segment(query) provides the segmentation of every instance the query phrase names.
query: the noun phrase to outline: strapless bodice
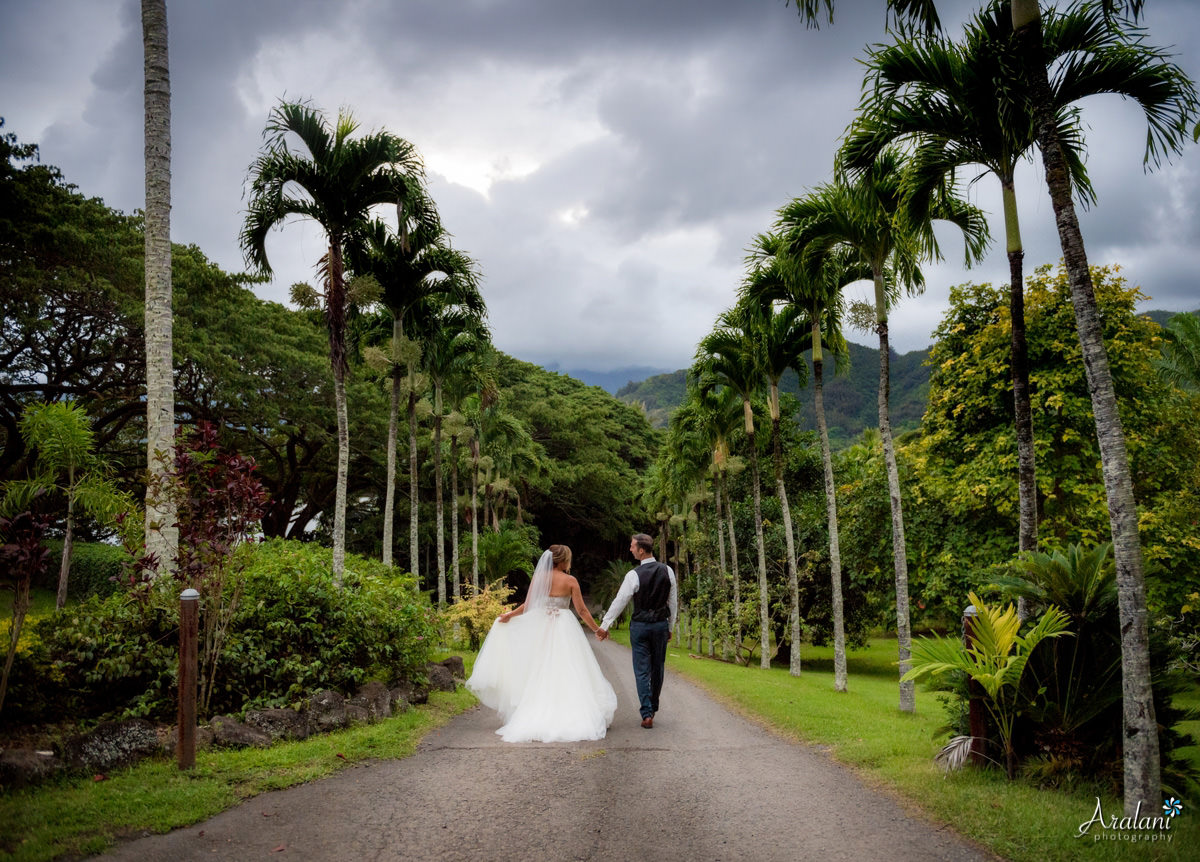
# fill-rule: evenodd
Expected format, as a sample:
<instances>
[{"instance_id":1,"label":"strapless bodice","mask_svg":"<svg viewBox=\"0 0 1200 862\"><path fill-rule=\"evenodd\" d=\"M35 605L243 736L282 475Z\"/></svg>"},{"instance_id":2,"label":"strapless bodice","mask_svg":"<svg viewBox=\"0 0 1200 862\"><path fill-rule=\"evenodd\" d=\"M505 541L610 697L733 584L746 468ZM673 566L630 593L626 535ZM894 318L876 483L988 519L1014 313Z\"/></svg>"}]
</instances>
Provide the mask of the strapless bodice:
<instances>
[{"instance_id":1,"label":"strapless bodice","mask_svg":"<svg viewBox=\"0 0 1200 862\"><path fill-rule=\"evenodd\" d=\"M569 595L556 597L552 596L548 596L546 605L548 608L559 609L565 609L571 606L572 597Z\"/></svg>"}]
</instances>

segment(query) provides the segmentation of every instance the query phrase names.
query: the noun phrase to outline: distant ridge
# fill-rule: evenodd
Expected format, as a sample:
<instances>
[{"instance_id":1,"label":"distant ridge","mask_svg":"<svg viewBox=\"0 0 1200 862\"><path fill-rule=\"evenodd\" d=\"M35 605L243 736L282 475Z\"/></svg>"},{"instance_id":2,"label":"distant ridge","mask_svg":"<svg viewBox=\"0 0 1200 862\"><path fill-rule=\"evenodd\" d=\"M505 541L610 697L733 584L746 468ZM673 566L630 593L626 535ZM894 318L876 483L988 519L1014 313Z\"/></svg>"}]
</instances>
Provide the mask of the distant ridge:
<instances>
[{"instance_id":1,"label":"distant ridge","mask_svg":"<svg viewBox=\"0 0 1200 862\"><path fill-rule=\"evenodd\" d=\"M878 427L877 397L879 365L877 349L851 342L848 373L835 375L827 365L825 372L825 403L831 443L837 449L853 442L865 429ZM892 352L890 361L891 381L891 413L893 430L900 433L918 428L928 400L929 384L929 369L925 364L930 352L927 348L902 354ZM683 401L686 389L684 369L629 382L615 391L617 399L642 407L653 427L665 428L673 412ZM781 383L782 390L799 397L802 404L800 421L803 428L815 431L815 417L812 406L811 381L801 392L794 372L788 372ZM1140 313L1162 326L1179 311L1149 310Z\"/></svg>"},{"instance_id":2,"label":"distant ridge","mask_svg":"<svg viewBox=\"0 0 1200 862\"><path fill-rule=\"evenodd\" d=\"M637 381L641 381L669 370L661 367L641 366L634 366L615 369L611 371L596 371L588 369L572 369L564 368L558 363L552 363L541 366L549 371L566 374L588 385L598 386L614 396L620 389Z\"/></svg>"}]
</instances>

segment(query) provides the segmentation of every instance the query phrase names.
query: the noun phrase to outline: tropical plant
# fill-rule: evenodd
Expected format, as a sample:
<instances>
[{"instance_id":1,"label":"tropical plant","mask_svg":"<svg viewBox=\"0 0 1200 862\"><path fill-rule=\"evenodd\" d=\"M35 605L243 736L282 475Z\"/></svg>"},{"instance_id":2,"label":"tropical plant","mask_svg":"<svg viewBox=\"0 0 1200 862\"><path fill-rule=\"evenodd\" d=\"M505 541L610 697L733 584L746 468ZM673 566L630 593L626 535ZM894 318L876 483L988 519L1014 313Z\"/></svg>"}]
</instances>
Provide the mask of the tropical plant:
<instances>
[{"instance_id":1,"label":"tropical plant","mask_svg":"<svg viewBox=\"0 0 1200 862\"><path fill-rule=\"evenodd\" d=\"M338 428L338 456L333 529L333 566L335 581L341 578L344 569L346 488L349 463L349 436L345 384L347 368L346 321L348 302L344 256L347 245L366 228L371 207L381 205L402 206L420 187L421 163L413 145L385 131L352 138L358 124L348 112L342 110L332 128L322 113L306 104L282 102L272 110L265 129L266 147L251 166L250 200L240 242L248 264L265 276L271 273L265 242L269 230L292 216L313 218L325 231L329 247L318 266L323 278L322 297L329 335L329 357L333 374ZM294 135L303 149L295 150L290 143Z\"/></svg>"},{"instance_id":2,"label":"tropical plant","mask_svg":"<svg viewBox=\"0 0 1200 862\"><path fill-rule=\"evenodd\" d=\"M1193 313L1175 314L1167 323L1162 351L1162 357L1157 366L1162 377L1179 388L1192 393L1200 393L1200 315Z\"/></svg>"},{"instance_id":3,"label":"tropical plant","mask_svg":"<svg viewBox=\"0 0 1200 862\"><path fill-rule=\"evenodd\" d=\"M154 496L172 465L175 428L172 341L172 251L170 237L171 179L170 92L166 0L141 0L144 66L145 207L144 215L145 300L144 315L146 380L147 462L151 480L147 485L145 508L146 555L160 573L167 572L178 541L175 518L170 502Z\"/></svg>"},{"instance_id":4,"label":"tropical plant","mask_svg":"<svg viewBox=\"0 0 1200 862\"><path fill-rule=\"evenodd\" d=\"M973 591L968 597L974 609L968 644L956 637L918 638L912 645L912 667L905 675L906 682L948 672L961 672L979 684L986 695L985 704L999 732L1009 779L1015 777L1016 760L1013 739L1013 727L1018 714L1021 678L1032 653L1043 640L1069 634L1069 617L1056 607L1047 608L1025 635L1020 635L1021 621L1013 604L1006 607L986 605Z\"/></svg>"},{"instance_id":5,"label":"tropical plant","mask_svg":"<svg viewBox=\"0 0 1200 862\"><path fill-rule=\"evenodd\" d=\"M462 645L472 651L478 651L490 628L498 616L506 610L508 600L514 591L512 587L502 580L486 584L482 590L476 591L468 585L468 595L443 610L441 614L444 626L452 633L457 632L466 633L466 642Z\"/></svg>"},{"instance_id":6,"label":"tropical plant","mask_svg":"<svg viewBox=\"0 0 1200 862\"><path fill-rule=\"evenodd\" d=\"M95 441L86 411L71 401L46 404L30 404L24 410L20 426L26 445L36 452L35 475L29 479L10 482L6 488L3 509L9 514L25 510L34 495L42 491L62 493L66 498L63 540L55 607L61 611L66 601L77 514L77 508L105 526L114 527L122 514L137 510L132 497L117 488L110 478L111 468L95 454Z\"/></svg>"},{"instance_id":7,"label":"tropical plant","mask_svg":"<svg viewBox=\"0 0 1200 862\"><path fill-rule=\"evenodd\" d=\"M924 258L941 255L931 226L934 220L946 221L962 229L968 264L980 258L990 237L980 211L953 195L950 185L926 189L929 200L914 201L907 178L908 166L897 150L885 149L871 165L852 178L840 177L783 207L775 227L786 234L789 253L817 257L841 248L855 252L862 263L870 266L874 286L875 324L880 343L879 420L891 506L899 662L901 678L907 672L911 637L908 586L908 567L899 476L892 436L889 406L889 368L888 311L901 285L912 294L924 286L919 264ZM915 710L914 686L900 682L900 710Z\"/></svg>"}]
</instances>

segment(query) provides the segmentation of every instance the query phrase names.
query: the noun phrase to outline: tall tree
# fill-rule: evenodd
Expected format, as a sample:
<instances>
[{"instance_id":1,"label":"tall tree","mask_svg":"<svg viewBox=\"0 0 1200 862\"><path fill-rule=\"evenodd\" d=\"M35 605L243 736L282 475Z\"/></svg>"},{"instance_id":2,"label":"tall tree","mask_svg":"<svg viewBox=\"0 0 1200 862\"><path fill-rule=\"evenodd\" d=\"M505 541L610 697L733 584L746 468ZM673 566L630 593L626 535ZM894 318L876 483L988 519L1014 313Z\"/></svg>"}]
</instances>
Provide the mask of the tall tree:
<instances>
[{"instance_id":1,"label":"tall tree","mask_svg":"<svg viewBox=\"0 0 1200 862\"><path fill-rule=\"evenodd\" d=\"M292 215L316 220L326 233L329 248L319 264L324 284L323 301L329 336L329 357L333 374L338 428L338 456L333 537L333 573L339 584L344 570L346 489L349 460L349 438L345 383L347 369L346 322L348 303L344 256L347 244L366 227L372 206L403 204L419 186L423 170L417 151L410 143L384 130L353 138L358 125L350 114L342 110L332 128L322 113L306 104L283 102L272 110L265 129L266 147L251 166L251 194L240 242L248 264L267 276L272 272L266 249L266 233ZM292 146L293 136L301 144L298 150Z\"/></svg>"},{"instance_id":2,"label":"tall tree","mask_svg":"<svg viewBox=\"0 0 1200 862\"><path fill-rule=\"evenodd\" d=\"M760 629L760 668L770 668L769 632L769 598L761 504L761 485L752 401L762 390L764 378L757 335L745 315L735 308L723 313L718 320L716 328L701 340L694 365L702 381L701 387L726 386L737 392L742 401L745 431L751 459L757 557Z\"/></svg>"},{"instance_id":3,"label":"tall tree","mask_svg":"<svg viewBox=\"0 0 1200 862\"><path fill-rule=\"evenodd\" d=\"M824 344L838 358L838 368L847 368L848 350L841 329L843 305L842 287L854 281L868 279L872 274L855 251L846 248L820 256L788 253L788 243L780 234L762 234L755 241L752 258L763 275L747 284L745 294L748 299L763 304L783 303L796 310L808 327L813 371L815 413L822 452L831 574L831 604L834 646L835 691L847 691L847 680L840 548L834 475L824 405Z\"/></svg>"},{"instance_id":4,"label":"tall tree","mask_svg":"<svg viewBox=\"0 0 1200 862\"><path fill-rule=\"evenodd\" d=\"M1140 806L1154 804L1161 788L1160 761L1150 678L1145 583L1128 455L1083 240L1075 211L1067 158L1056 128L1040 5L1036 0L1015 0L1011 6L1013 28L1022 62L1011 74L1023 79L1032 103L1035 131L1071 285L1078 334L1083 351L1101 456L1116 564L1122 637L1123 693L1127 738L1124 748L1124 809L1132 816ZM1181 72L1179 82L1187 96L1185 115L1160 125L1161 138L1149 137L1151 158L1165 147L1176 150L1189 131L1200 141L1200 123L1192 130L1197 108L1194 86ZM887 8L932 30L940 27L933 0L887 0ZM1102 0L1101 5L1107 17L1126 12L1136 22L1145 0ZM819 0L797 0L798 11L811 25L818 23ZM824 6L832 21L833 0L824 0Z\"/></svg>"},{"instance_id":5,"label":"tall tree","mask_svg":"<svg viewBox=\"0 0 1200 862\"><path fill-rule=\"evenodd\" d=\"M141 0L144 58L145 187L145 336L146 362L147 460L150 477L146 493L146 551L159 574L171 569L178 542L175 505L161 490L174 461L174 390L173 385L171 252L170 233L171 184L170 91L166 0Z\"/></svg>"},{"instance_id":6,"label":"tall tree","mask_svg":"<svg viewBox=\"0 0 1200 862\"><path fill-rule=\"evenodd\" d=\"M1014 173L1019 159L1031 156L1035 141L1030 94L1024 87L1025 75L1013 77L1022 60L1016 49L1009 3L994 3L969 20L962 41L954 44L938 36L898 38L894 43L870 50L863 102L840 155L849 164L860 168L870 164L881 150L899 139L914 143L914 180L918 186L933 185L969 165L980 165L1000 180L1010 278L1011 368L1018 461L1019 551L1033 551L1037 544L1037 495L1023 287L1023 247L1017 213ZM1151 141L1163 119L1180 114L1185 101L1178 83L1178 71L1159 52L1108 27L1100 7L1082 4L1044 18L1045 61L1056 71L1050 86L1058 138L1077 197L1087 205L1096 199L1083 166L1083 133L1075 103L1088 96L1116 92L1138 104L1151 121Z\"/></svg>"},{"instance_id":7,"label":"tall tree","mask_svg":"<svg viewBox=\"0 0 1200 862\"><path fill-rule=\"evenodd\" d=\"M889 413L889 362L888 313L896 288L902 286L914 294L924 286L919 264L923 259L941 254L932 231L932 220L944 220L959 227L964 233L968 264L981 256L988 240L987 226L980 211L954 196L949 185L928 190L932 199L914 208L906 178L907 166L896 150L884 150L873 164L854 178L840 177L782 208L776 227L787 235L791 254L821 255L841 247L852 249L871 268L874 287L876 329L880 342L879 423L884 452L891 507L900 677L908 673L911 644L907 562L901 494ZM912 712L916 707L913 682L900 682L900 710Z\"/></svg>"},{"instance_id":8,"label":"tall tree","mask_svg":"<svg viewBox=\"0 0 1200 862\"><path fill-rule=\"evenodd\" d=\"M768 409L771 422L772 454L777 498L780 503L784 529L787 572L791 604L789 630L790 642L789 671L794 677L801 674L800 644L801 640L798 569L792 518L785 482L781 438L780 381L787 370L792 369L797 375L799 385L807 385L807 366L801 358L808 336L802 310L786 303L777 308L774 303L762 303L744 295L759 281L775 281L780 275L770 267L759 267L751 254L751 270L742 284L743 298L738 304L744 308L758 337L761 364L768 384Z\"/></svg>"},{"instance_id":9,"label":"tall tree","mask_svg":"<svg viewBox=\"0 0 1200 862\"><path fill-rule=\"evenodd\" d=\"M444 606L447 596L444 524L444 479L442 467L443 396L448 380L457 372L462 372L473 360L482 345L490 336L481 314L459 306L445 306L417 316L418 334L423 343L422 362L433 389L433 430L432 451L434 460L436 529L438 578L437 583L439 604ZM453 597L457 600L459 593L458 573L456 569L453 578Z\"/></svg>"}]
</instances>

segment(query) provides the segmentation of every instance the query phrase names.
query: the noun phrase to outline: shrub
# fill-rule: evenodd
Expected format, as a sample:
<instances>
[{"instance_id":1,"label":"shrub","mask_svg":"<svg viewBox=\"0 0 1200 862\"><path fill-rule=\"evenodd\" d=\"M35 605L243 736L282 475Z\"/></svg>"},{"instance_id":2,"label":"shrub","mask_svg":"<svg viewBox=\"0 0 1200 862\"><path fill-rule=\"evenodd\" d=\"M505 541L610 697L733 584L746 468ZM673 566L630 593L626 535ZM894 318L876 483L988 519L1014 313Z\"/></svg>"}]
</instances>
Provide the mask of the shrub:
<instances>
[{"instance_id":1,"label":"shrub","mask_svg":"<svg viewBox=\"0 0 1200 862\"><path fill-rule=\"evenodd\" d=\"M463 599L446 608L441 614L448 642L454 646L464 646L473 651L478 650L496 618L507 610L506 603L514 591L501 580L487 585L476 594ZM466 590L471 593L474 587L467 585Z\"/></svg>"},{"instance_id":2,"label":"shrub","mask_svg":"<svg viewBox=\"0 0 1200 862\"><path fill-rule=\"evenodd\" d=\"M129 554L122 547L98 542L74 542L72 550L68 595L71 600L81 600L90 596L106 597L122 590L121 579L125 568L131 560ZM47 542L51 555L50 565L39 579L38 585L48 589L56 589L61 557L62 541Z\"/></svg>"},{"instance_id":3,"label":"shrub","mask_svg":"<svg viewBox=\"0 0 1200 862\"><path fill-rule=\"evenodd\" d=\"M369 679L422 681L434 639L433 611L425 598L414 592L411 578L379 563L348 555L342 590L333 585L330 549L292 541L275 540L238 549L244 568L227 579L225 590L240 590L240 600L230 620L208 714L236 713L251 708L296 705L313 692L327 688L349 692ZM139 716L168 722L175 716L178 655L178 586L165 578L141 591L89 598L37 622L33 644L19 656L11 694L13 715L4 714L5 721L69 718L81 721Z\"/></svg>"}]
</instances>

